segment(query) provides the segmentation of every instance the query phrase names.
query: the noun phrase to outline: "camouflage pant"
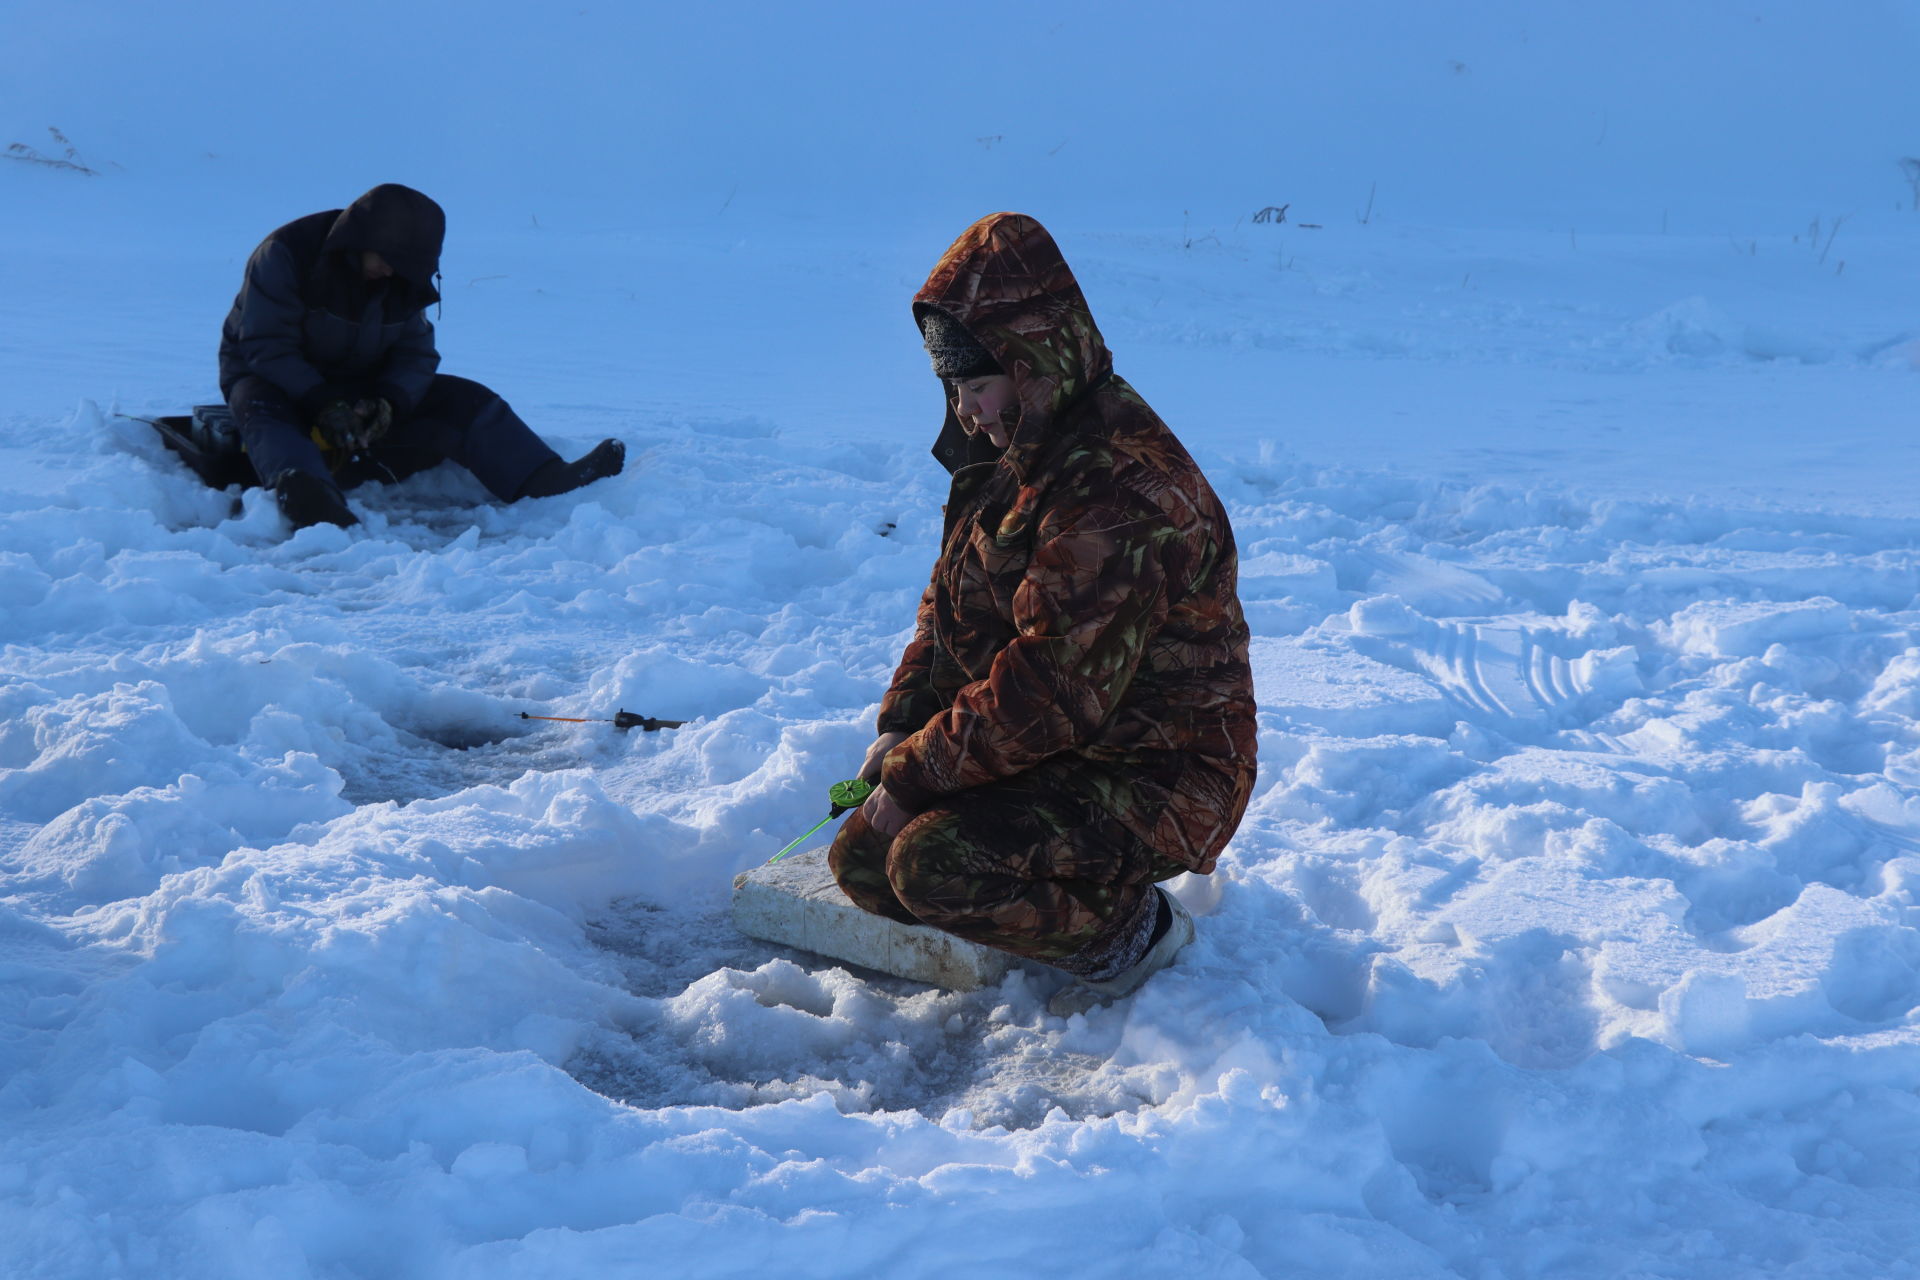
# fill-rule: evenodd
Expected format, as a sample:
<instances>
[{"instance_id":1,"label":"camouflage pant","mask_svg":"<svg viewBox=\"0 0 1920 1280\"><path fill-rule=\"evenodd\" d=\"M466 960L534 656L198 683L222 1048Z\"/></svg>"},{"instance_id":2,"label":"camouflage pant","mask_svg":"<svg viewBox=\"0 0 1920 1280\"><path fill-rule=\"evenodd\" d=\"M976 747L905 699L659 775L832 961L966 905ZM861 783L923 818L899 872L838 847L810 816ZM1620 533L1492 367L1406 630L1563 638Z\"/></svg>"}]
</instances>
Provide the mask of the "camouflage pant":
<instances>
[{"instance_id":1,"label":"camouflage pant","mask_svg":"<svg viewBox=\"0 0 1920 1280\"><path fill-rule=\"evenodd\" d=\"M860 908L906 923L922 923L1029 959L1090 972L1101 969L1105 953L1132 938L1143 912L1157 905L1150 885L1187 869L1144 844L1112 815L1126 804L1124 785L1078 759L1052 760L1011 779L942 797L890 840L874 831L858 810L847 817L830 850L830 866L841 888Z\"/></svg>"}]
</instances>

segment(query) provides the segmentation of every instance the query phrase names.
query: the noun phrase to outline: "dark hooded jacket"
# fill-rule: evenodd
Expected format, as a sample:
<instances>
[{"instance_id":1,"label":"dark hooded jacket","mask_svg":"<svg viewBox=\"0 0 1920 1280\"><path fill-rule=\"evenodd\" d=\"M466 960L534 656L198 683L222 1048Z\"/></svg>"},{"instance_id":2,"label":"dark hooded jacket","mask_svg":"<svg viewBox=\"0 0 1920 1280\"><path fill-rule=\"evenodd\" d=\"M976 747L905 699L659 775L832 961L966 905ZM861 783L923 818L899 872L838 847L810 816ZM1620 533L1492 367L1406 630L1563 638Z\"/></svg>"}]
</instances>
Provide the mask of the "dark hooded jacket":
<instances>
[{"instance_id":1,"label":"dark hooded jacket","mask_svg":"<svg viewBox=\"0 0 1920 1280\"><path fill-rule=\"evenodd\" d=\"M406 186L386 183L367 192L347 208L308 215L271 232L248 259L242 285L224 325L219 355L221 392L226 395L243 375L257 375L278 386L308 415L330 401L375 394L387 399L402 417L419 403L435 375L440 360L425 309L439 298L435 285L445 230L444 212L432 199ZM364 250L378 251L395 270L389 281L365 281L359 257Z\"/></svg>"},{"instance_id":2,"label":"dark hooded jacket","mask_svg":"<svg viewBox=\"0 0 1920 1280\"><path fill-rule=\"evenodd\" d=\"M935 454L953 473L942 551L919 609L916 630L882 704L879 729L911 734L885 758L881 781L907 809L923 810L942 796L1004 779L1069 752L1079 758L1093 787L1148 846L1196 871L1209 871L1243 814L1255 777L1256 730L1247 629L1237 597L1237 553L1226 512L1184 447L1135 391L1117 375L1079 287L1048 233L1029 216L1002 213L979 220L953 244L915 298L915 310L939 309L961 323L1015 381L1020 415L1003 452L964 436L950 406Z\"/></svg>"}]
</instances>

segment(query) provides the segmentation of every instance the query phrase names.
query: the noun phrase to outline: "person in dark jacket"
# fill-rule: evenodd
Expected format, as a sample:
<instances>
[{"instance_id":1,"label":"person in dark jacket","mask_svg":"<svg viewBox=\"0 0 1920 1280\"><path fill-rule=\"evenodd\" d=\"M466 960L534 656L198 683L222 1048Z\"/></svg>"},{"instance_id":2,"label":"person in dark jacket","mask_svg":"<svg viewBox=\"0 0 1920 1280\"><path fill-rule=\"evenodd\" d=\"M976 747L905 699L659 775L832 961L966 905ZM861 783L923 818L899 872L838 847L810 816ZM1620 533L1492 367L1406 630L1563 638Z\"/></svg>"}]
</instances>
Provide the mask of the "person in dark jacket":
<instances>
[{"instance_id":1,"label":"person in dark jacket","mask_svg":"<svg viewBox=\"0 0 1920 1280\"><path fill-rule=\"evenodd\" d=\"M1169 963L1194 933L1190 915L1155 883L1184 872L1209 873L1245 811L1255 778L1256 722L1247 627L1237 595L1237 553L1227 513L1183 445L1114 367L1081 290L1051 237L1032 217L1004 212L977 221L948 250L914 300L914 313L948 405L934 454L952 474L942 548L918 610L916 627L883 700L862 776L880 785L837 834L828 859L839 886L862 909L906 923L920 923L1063 970L1077 979L1048 1006L1065 1015L1130 992Z\"/></svg>"},{"instance_id":2,"label":"person in dark jacket","mask_svg":"<svg viewBox=\"0 0 1920 1280\"><path fill-rule=\"evenodd\" d=\"M222 328L218 381L254 470L296 528L323 522L348 527L356 522L343 491L369 479L396 480L449 459L466 467L501 501L559 495L623 470L624 444L608 438L578 460L564 461L495 393L479 383L437 372L440 359L425 309L435 302L446 215L434 200L406 186L383 183L345 208L307 215L273 231L250 256L236 300Z\"/></svg>"}]
</instances>

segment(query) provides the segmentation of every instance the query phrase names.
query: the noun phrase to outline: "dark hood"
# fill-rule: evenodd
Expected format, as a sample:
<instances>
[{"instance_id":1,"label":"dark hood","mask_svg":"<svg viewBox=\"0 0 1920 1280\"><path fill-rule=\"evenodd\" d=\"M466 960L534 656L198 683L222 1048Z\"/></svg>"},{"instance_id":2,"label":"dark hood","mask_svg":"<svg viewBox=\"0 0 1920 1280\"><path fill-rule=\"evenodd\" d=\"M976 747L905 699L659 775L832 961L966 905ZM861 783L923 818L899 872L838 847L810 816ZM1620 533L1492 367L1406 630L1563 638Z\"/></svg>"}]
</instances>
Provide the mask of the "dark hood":
<instances>
[{"instance_id":1,"label":"dark hood","mask_svg":"<svg viewBox=\"0 0 1920 1280\"><path fill-rule=\"evenodd\" d=\"M913 300L916 319L927 309L942 310L964 326L1015 381L1021 414L1005 456L1022 477L1035 454L1045 445L1059 414L1110 375L1113 363L1081 290L1050 234L1033 217L1004 211L986 216L969 227L945 253ZM945 464L955 464L942 449L959 429L949 407L948 426L934 452ZM978 460L979 441L974 441L966 461Z\"/></svg>"},{"instance_id":2,"label":"dark hood","mask_svg":"<svg viewBox=\"0 0 1920 1280\"><path fill-rule=\"evenodd\" d=\"M382 184L366 192L337 216L324 242L323 253L329 255L375 250L392 266L396 276L405 281L418 305L425 306L439 299L434 279L438 273L445 232L445 213L433 199L418 191L400 184Z\"/></svg>"}]
</instances>

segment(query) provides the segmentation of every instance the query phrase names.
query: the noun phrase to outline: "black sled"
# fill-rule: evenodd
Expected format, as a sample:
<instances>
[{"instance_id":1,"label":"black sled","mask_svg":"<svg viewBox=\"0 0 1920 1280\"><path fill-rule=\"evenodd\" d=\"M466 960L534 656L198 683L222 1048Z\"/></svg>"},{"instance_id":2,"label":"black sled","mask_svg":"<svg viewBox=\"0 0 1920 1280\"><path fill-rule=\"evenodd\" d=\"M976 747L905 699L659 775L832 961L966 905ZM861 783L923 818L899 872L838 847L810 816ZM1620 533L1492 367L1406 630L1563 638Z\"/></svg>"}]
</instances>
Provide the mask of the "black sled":
<instances>
[{"instance_id":1,"label":"black sled","mask_svg":"<svg viewBox=\"0 0 1920 1280\"><path fill-rule=\"evenodd\" d=\"M227 405L195 405L191 414L142 419L155 429L166 446L209 487L222 490L236 484L245 487L259 485L259 480L242 446Z\"/></svg>"}]
</instances>

